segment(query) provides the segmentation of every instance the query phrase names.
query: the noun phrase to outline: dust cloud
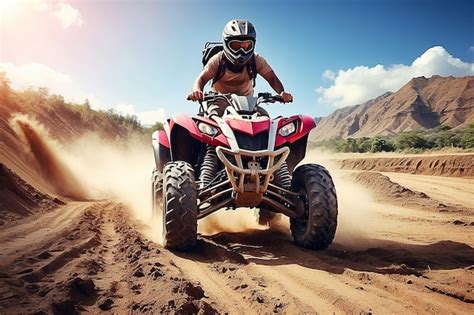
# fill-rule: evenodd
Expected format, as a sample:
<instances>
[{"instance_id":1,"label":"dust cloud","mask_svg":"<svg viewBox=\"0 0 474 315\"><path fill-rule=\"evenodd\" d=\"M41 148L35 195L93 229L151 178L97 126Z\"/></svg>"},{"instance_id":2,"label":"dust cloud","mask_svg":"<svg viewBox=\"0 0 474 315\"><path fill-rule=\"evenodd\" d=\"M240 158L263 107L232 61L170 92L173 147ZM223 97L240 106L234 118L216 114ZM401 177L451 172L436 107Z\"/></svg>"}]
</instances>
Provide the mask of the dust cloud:
<instances>
[{"instance_id":1,"label":"dust cloud","mask_svg":"<svg viewBox=\"0 0 474 315\"><path fill-rule=\"evenodd\" d=\"M134 216L148 226L147 233L149 237L155 241L161 241L161 220L158 224L157 219L152 220L151 203L151 173L154 163L150 145L143 138L133 137L126 140L111 140L105 139L94 133L87 134L70 143L62 144L56 141L50 136L46 127L31 117L24 115L16 115L10 120L10 124L25 145L25 150L30 151L33 159L38 165L38 169L53 191L59 195L76 200L95 199L111 199L122 202L130 208Z\"/></svg>"},{"instance_id":2,"label":"dust cloud","mask_svg":"<svg viewBox=\"0 0 474 315\"><path fill-rule=\"evenodd\" d=\"M37 162L37 168L43 177L48 183L52 191L57 194L66 197L76 200L84 200L90 197L82 183L63 160L57 156L57 152L61 151L61 145L50 137L46 129L37 121L25 115L19 115L13 116L9 123L25 145L25 150L30 151L33 161Z\"/></svg>"},{"instance_id":3,"label":"dust cloud","mask_svg":"<svg viewBox=\"0 0 474 315\"><path fill-rule=\"evenodd\" d=\"M142 138L132 138L125 140L105 140L94 134L88 134L65 146L64 150L59 153L80 178L81 182L86 186L91 196L95 199L112 199L123 203L131 210L133 215L144 223L147 227L144 233L154 241L161 243L161 219L152 217L151 175L154 163L150 143Z\"/></svg>"},{"instance_id":4,"label":"dust cloud","mask_svg":"<svg viewBox=\"0 0 474 315\"><path fill-rule=\"evenodd\" d=\"M310 150L302 163L317 163L327 168L331 175L335 184L338 201L338 225L334 242L342 245L347 248L357 250L366 248L371 237L375 236L377 218L374 209L376 203L372 193L367 189L353 180L350 172L339 170L334 160L337 155L315 150Z\"/></svg>"},{"instance_id":5,"label":"dust cloud","mask_svg":"<svg viewBox=\"0 0 474 315\"><path fill-rule=\"evenodd\" d=\"M239 208L235 210L220 210L202 219L198 223L198 232L204 235L210 235L222 232L229 232L233 233L238 232L242 232L252 230L266 229L266 227L259 225L257 222L256 214L254 209L244 208Z\"/></svg>"}]
</instances>

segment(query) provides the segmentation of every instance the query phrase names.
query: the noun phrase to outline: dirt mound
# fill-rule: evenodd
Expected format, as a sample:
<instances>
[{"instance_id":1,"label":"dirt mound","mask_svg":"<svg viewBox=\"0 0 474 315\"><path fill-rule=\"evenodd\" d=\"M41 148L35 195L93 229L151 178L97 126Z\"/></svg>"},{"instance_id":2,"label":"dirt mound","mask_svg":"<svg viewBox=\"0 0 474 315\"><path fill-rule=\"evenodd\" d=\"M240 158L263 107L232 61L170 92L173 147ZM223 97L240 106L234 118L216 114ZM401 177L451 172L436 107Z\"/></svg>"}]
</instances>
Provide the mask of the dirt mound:
<instances>
[{"instance_id":1,"label":"dirt mound","mask_svg":"<svg viewBox=\"0 0 474 315\"><path fill-rule=\"evenodd\" d=\"M388 176L375 172L364 171L354 176L356 182L359 183L373 191L377 200L381 202L386 202L405 207L417 208L424 210L444 212L458 212L469 213L470 210L457 205L447 203L443 203L431 198L427 195L425 193L412 190L390 180Z\"/></svg>"},{"instance_id":2,"label":"dirt mound","mask_svg":"<svg viewBox=\"0 0 474 315\"><path fill-rule=\"evenodd\" d=\"M105 141L128 143L129 139L146 139L148 145L148 136L145 129L139 126L137 122L112 112L100 112L91 109L89 105L76 105L65 102L59 95L51 95L44 89L21 91L15 91L7 87L0 96L0 162L15 172L29 183L49 194L58 194L70 197L74 199L83 199L89 197L77 186L77 182L62 162L60 157L50 153L63 153L61 149L56 147L67 145L92 134Z\"/></svg>"},{"instance_id":3,"label":"dirt mound","mask_svg":"<svg viewBox=\"0 0 474 315\"><path fill-rule=\"evenodd\" d=\"M419 192L413 191L398 184L390 180L389 177L375 172L361 172L355 176L356 182L361 183L372 190L397 198L415 197L420 198L429 198L426 194Z\"/></svg>"},{"instance_id":4,"label":"dirt mound","mask_svg":"<svg viewBox=\"0 0 474 315\"><path fill-rule=\"evenodd\" d=\"M41 192L30 185L5 166L0 163L0 225L8 224L16 220L38 212L50 210L60 205L64 204L64 202Z\"/></svg>"},{"instance_id":5,"label":"dirt mound","mask_svg":"<svg viewBox=\"0 0 474 315\"><path fill-rule=\"evenodd\" d=\"M442 176L459 177L474 177L474 154L468 154L466 155L451 155L429 156L423 156L417 157L411 156L407 157L375 158L363 158L345 159L338 162L341 169L350 170L359 170L387 172L395 172L416 174Z\"/></svg>"},{"instance_id":6,"label":"dirt mound","mask_svg":"<svg viewBox=\"0 0 474 315\"><path fill-rule=\"evenodd\" d=\"M50 184L54 189L57 194L77 200L83 200L87 199L87 193L78 180L54 152L51 147L52 145L46 134L38 132L34 122L25 117L20 117L12 120L12 124L15 124L19 127L19 131L38 166L39 169L43 176Z\"/></svg>"}]
</instances>

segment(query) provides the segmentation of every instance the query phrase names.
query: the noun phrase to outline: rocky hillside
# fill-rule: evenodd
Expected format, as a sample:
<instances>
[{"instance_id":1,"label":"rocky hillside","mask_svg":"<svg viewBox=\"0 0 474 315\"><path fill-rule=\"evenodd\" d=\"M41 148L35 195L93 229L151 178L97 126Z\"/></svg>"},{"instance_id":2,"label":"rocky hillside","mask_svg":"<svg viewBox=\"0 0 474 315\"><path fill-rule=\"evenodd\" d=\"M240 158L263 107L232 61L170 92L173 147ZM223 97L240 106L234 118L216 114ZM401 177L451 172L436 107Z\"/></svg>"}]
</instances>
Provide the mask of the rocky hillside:
<instances>
[{"instance_id":1,"label":"rocky hillside","mask_svg":"<svg viewBox=\"0 0 474 315\"><path fill-rule=\"evenodd\" d=\"M424 77L414 78L398 91L394 93L387 92L377 98L362 104L339 109L330 115L321 119L316 129L312 132L311 141L325 140L333 138L357 137L396 134L400 132L434 128L440 125L447 125L451 127L465 126L474 120L474 76L462 77L460 78L434 76L428 79Z\"/></svg>"}]
</instances>

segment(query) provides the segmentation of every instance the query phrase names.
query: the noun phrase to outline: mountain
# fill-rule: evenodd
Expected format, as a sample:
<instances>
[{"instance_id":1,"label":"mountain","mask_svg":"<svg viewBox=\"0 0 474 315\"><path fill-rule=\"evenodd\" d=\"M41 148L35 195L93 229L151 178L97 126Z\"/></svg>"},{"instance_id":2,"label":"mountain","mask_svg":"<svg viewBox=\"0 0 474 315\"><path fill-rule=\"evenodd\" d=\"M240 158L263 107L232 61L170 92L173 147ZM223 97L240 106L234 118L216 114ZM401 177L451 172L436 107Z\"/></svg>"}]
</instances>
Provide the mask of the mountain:
<instances>
[{"instance_id":1,"label":"mountain","mask_svg":"<svg viewBox=\"0 0 474 315\"><path fill-rule=\"evenodd\" d=\"M434 128L441 125L447 125L451 127L463 127L474 121L474 76L460 77L446 77L434 76L430 78L420 77L414 78L395 93L388 92L372 100L358 105L341 108L330 115L322 118L310 136L310 141L317 141L335 138L357 137L396 134L400 132Z\"/></svg>"}]
</instances>

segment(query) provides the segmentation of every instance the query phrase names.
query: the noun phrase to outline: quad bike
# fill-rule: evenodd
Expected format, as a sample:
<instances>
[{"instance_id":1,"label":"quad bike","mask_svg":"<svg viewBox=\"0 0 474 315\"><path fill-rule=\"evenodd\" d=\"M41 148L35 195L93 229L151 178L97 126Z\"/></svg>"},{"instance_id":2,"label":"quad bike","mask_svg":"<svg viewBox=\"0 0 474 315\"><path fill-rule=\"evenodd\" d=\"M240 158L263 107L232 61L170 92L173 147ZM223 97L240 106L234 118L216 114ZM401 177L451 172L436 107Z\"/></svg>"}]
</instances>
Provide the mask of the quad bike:
<instances>
[{"instance_id":1,"label":"quad bike","mask_svg":"<svg viewBox=\"0 0 474 315\"><path fill-rule=\"evenodd\" d=\"M252 207L258 209L259 223L270 225L282 215L290 217L290 227L295 244L311 249L325 249L333 242L337 224L337 196L331 176L325 168L316 164L296 165L305 157L308 135L315 126L313 118L301 115L292 116L288 118L279 117L272 119L262 114L259 105L265 103L282 102L282 97L260 92L257 97L228 94L209 93L204 96L198 116L191 117L182 114L169 119L162 130L153 132L152 143L156 165L152 177L153 213L163 215L163 237L166 248L189 251L197 242L197 221L221 209L234 210L239 207ZM208 105L217 102L226 106L223 116L211 115L207 112Z\"/></svg>"}]
</instances>

